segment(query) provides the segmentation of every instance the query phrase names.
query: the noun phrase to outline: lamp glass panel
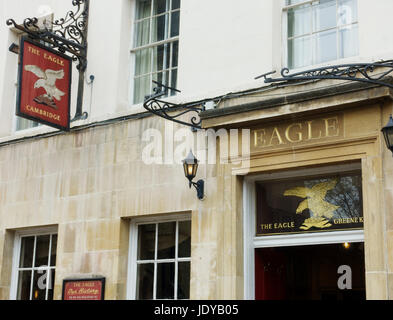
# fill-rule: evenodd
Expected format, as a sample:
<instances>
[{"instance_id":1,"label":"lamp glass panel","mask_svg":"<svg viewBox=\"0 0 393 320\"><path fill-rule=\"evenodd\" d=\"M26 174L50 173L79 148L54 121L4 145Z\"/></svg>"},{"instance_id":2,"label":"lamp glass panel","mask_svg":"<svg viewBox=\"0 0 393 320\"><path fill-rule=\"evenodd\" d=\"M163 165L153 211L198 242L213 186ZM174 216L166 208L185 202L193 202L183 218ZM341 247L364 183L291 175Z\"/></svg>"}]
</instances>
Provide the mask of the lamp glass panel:
<instances>
[{"instance_id":1,"label":"lamp glass panel","mask_svg":"<svg viewBox=\"0 0 393 320\"><path fill-rule=\"evenodd\" d=\"M389 144L389 147L392 147L393 145L393 128L392 128L390 129L386 132L386 134L387 140Z\"/></svg>"},{"instance_id":2,"label":"lamp glass panel","mask_svg":"<svg viewBox=\"0 0 393 320\"><path fill-rule=\"evenodd\" d=\"M195 177L198 165L197 163L194 164L184 163L183 166L185 174L185 176L189 179L191 179Z\"/></svg>"},{"instance_id":3,"label":"lamp glass panel","mask_svg":"<svg viewBox=\"0 0 393 320\"><path fill-rule=\"evenodd\" d=\"M194 165L188 165L187 169L188 173L188 176L195 176L194 173Z\"/></svg>"},{"instance_id":4,"label":"lamp glass panel","mask_svg":"<svg viewBox=\"0 0 393 320\"><path fill-rule=\"evenodd\" d=\"M384 131L383 133L384 139L387 147L389 147L389 142L385 133Z\"/></svg>"},{"instance_id":5,"label":"lamp glass panel","mask_svg":"<svg viewBox=\"0 0 393 320\"><path fill-rule=\"evenodd\" d=\"M188 169L190 165L186 163L183 164L184 173L187 178L189 178L188 171Z\"/></svg>"},{"instance_id":6,"label":"lamp glass panel","mask_svg":"<svg viewBox=\"0 0 393 320\"><path fill-rule=\"evenodd\" d=\"M195 178L197 171L198 167L198 163L195 163L193 166L193 175Z\"/></svg>"},{"instance_id":7,"label":"lamp glass panel","mask_svg":"<svg viewBox=\"0 0 393 320\"><path fill-rule=\"evenodd\" d=\"M190 178L194 178L196 175L197 169L198 167L198 163L194 163L192 164L187 164L185 168L186 172L186 177Z\"/></svg>"},{"instance_id":8,"label":"lamp glass panel","mask_svg":"<svg viewBox=\"0 0 393 320\"><path fill-rule=\"evenodd\" d=\"M390 121L387 126L382 129L382 130L386 144L389 149L391 149L393 145L393 127L390 126Z\"/></svg>"}]
</instances>

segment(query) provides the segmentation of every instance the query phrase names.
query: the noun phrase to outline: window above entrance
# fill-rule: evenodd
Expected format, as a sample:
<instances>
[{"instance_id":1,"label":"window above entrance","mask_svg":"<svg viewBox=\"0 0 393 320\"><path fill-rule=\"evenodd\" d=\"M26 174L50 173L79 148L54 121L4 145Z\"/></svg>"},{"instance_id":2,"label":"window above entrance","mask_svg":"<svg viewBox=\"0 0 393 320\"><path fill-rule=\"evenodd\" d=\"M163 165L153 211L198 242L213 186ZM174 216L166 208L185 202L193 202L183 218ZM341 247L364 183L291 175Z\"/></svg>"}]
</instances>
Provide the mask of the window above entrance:
<instances>
[{"instance_id":1,"label":"window above entrance","mask_svg":"<svg viewBox=\"0 0 393 320\"><path fill-rule=\"evenodd\" d=\"M266 235L296 233L363 229L362 197L361 176L360 171L349 172L318 176L289 178L256 183L257 207L256 236Z\"/></svg>"}]
</instances>

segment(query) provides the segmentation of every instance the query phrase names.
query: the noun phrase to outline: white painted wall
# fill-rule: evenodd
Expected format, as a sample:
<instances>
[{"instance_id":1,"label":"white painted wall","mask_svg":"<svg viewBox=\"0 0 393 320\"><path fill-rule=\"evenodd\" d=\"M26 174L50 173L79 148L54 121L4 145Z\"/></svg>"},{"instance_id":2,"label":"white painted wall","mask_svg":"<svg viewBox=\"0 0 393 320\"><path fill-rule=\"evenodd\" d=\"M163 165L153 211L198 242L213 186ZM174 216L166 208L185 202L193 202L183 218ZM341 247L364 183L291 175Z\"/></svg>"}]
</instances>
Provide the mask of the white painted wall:
<instances>
[{"instance_id":1,"label":"white painted wall","mask_svg":"<svg viewBox=\"0 0 393 320\"><path fill-rule=\"evenodd\" d=\"M245 1L225 0L184 0L182 4L180 38L179 89L187 96L203 97L226 93L237 87L243 87L258 86L257 82L253 80L256 75L272 70L272 4L273 0L249 0Z\"/></svg>"},{"instance_id":2,"label":"white painted wall","mask_svg":"<svg viewBox=\"0 0 393 320\"><path fill-rule=\"evenodd\" d=\"M284 67L282 60L282 15L281 6L284 0L182 0L181 10L178 87L183 92L172 99L177 102L184 102L213 97L231 92L263 86L263 80L253 80L257 75ZM110 1L91 1L88 42L88 65L86 73L87 81L90 75L96 76L93 85L85 84L84 111L89 111L89 119L72 124L76 125L143 111L142 105L134 106L130 104L129 90L132 78L130 49L133 30L134 0L114 0ZM15 107L15 88L17 56L7 51L9 46L17 37L5 24L6 18L13 18L20 23L27 17L37 16L42 5L52 7L56 18L64 17L67 11L73 9L71 0L0 0L0 141L15 137L13 130ZM358 0L359 24L359 57L344 60L345 62L368 61L393 58L393 38L391 12L393 12L393 0ZM76 100L77 72L74 67L72 102L72 116L74 115ZM49 127L43 126L30 132L39 133L47 131ZM32 134L24 131L15 135L28 134Z\"/></svg>"}]
</instances>

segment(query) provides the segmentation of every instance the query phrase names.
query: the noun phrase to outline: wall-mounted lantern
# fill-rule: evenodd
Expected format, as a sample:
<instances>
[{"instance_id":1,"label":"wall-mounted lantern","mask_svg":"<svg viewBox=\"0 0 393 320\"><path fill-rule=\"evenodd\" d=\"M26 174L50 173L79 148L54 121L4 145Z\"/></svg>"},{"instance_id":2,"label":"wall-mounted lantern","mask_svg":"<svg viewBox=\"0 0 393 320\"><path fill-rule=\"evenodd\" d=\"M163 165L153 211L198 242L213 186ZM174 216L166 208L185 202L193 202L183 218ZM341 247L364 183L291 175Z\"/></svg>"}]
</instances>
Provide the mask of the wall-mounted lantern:
<instances>
[{"instance_id":1,"label":"wall-mounted lantern","mask_svg":"<svg viewBox=\"0 0 393 320\"><path fill-rule=\"evenodd\" d=\"M388 149L393 153L393 119L391 114L390 117L390 118L386 126L381 130L384 136L386 144Z\"/></svg>"},{"instance_id":2,"label":"wall-mounted lantern","mask_svg":"<svg viewBox=\"0 0 393 320\"><path fill-rule=\"evenodd\" d=\"M192 181L196 175L198 167L198 162L199 162L193 154L191 150L190 151L188 155L183 161L183 165L184 173L186 177L189 181L189 187L191 188L192 184L196 189L197 191L197 195L198 199L202 200L204 197L204 181L199 179L196 183Z\"/></svg>"}]
</instances>

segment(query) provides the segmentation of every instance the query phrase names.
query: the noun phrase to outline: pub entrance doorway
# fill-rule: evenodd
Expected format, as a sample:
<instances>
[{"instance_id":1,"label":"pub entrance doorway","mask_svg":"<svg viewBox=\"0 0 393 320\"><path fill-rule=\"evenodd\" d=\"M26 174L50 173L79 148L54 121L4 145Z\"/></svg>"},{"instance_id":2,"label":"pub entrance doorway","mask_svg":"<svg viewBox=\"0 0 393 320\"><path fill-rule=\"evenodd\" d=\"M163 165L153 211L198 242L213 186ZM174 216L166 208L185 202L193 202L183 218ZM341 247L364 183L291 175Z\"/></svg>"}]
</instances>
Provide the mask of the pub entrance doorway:
<instances>
[{"instance_id":1,"label":"pub entrance doorway","mask_svg":"<svg viewBox=\"0 0 393 320\"><path fill-rule=\"evenodd\" d=\"M267 248L255 248L255 300L365 300L364 243L357 243L333 244Z\"/></svg>"}]
</instances>

